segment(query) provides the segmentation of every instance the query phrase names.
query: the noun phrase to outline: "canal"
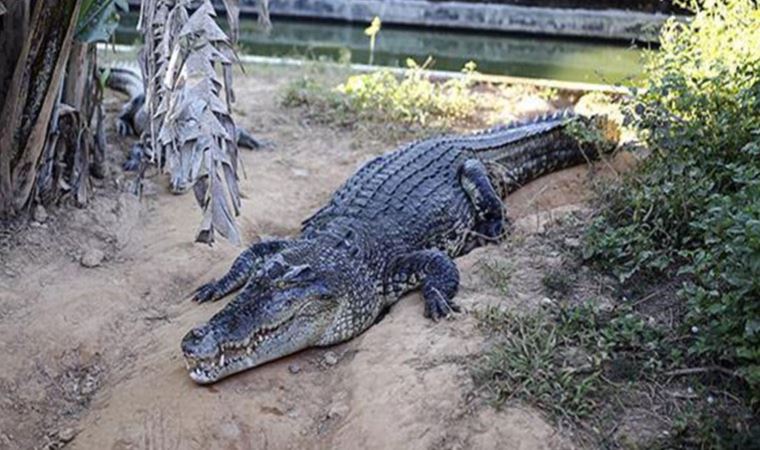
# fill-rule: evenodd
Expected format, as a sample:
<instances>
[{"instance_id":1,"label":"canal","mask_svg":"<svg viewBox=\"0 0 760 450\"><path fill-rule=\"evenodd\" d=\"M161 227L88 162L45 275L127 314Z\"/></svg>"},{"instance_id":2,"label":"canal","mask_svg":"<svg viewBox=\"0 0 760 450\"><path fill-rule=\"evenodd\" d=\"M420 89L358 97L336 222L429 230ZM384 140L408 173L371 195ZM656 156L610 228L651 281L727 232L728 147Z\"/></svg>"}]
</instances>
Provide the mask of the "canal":
<instances>
[{"instance_id":1,"label":"canal","mask_svg":"<svg viewBox=\"0 0 760 450\"><path fill-rule=\"evenodd\" d=\"M627 84L640 74L642 49L631 45L563 38L466 32L437 29L426 29L384 26L378 34L374 58L374 64L395 67L403 67L407 58L412 58L421 64L429 55L434 59L432 69L458 71L470 60L476 62L480 72L487 74L606 84ZM268 35L262 32L255 19L243 17L241 21L240 47L244 54L264 56L307 58L328 58L332 60L356 63L367 63L369 58L369 39L364 33L364 26L346 23L280 19L273 20L274 27ZM137 14L131 13L122 19L116 38L119 44L134 44L140 39L135 29Z\"/></svg>"}]
</instances>

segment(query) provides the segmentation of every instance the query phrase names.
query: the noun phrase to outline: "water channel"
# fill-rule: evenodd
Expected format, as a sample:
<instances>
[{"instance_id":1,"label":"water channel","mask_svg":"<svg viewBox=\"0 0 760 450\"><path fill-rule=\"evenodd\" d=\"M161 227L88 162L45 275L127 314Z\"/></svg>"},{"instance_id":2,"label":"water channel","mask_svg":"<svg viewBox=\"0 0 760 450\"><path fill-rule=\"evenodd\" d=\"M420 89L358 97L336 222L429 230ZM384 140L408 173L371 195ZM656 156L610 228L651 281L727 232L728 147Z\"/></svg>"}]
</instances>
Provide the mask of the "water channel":
<instances>
[{"instance_id":1,"label":"water channel","mask_svg":"<svg viewBox=\"0 0 760 450\"><path fill-rule=\"evenodd\" d=\"M488 74L607 84L627 84L640 74L642 49L634 46L611 42L537 36L512 35L384 26L377 37L374 59L376 65L403 67L407 58L412 57L420 64L430 55L434 61L431 69L459 71L469 60L476 62L479 71ZM322 22L274 18L271 34L263 34L255 19L243 17L241 21L240 47L243 53L264 56L322 58L366 64L369 58L369 39L364 33L364 25L333 22ZM117 43L134 44L140 37L135 29L137 14L131 13L122 19L117 35Z\"/></svg>"}]
</instances>

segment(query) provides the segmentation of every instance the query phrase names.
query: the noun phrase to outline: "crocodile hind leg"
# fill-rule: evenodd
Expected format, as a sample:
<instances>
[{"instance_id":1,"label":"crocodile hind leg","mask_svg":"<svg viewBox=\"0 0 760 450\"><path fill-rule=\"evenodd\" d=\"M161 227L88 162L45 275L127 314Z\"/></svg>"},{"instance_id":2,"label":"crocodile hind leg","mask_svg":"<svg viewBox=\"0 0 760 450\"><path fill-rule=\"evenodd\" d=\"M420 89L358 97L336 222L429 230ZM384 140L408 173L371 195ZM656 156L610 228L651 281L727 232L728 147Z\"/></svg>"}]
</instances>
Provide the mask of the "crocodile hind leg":
<instances>
[{"instance_id":1,"label":"crocodile hind leg","mask_svg":"<svg viewBox=\"0 0 760 450\"><path fill-rule=\"evenodd\" d=\"M122 108L117 118L117 130L118 134L124 136L135 135L139 135L141 131L136 123L137 113L143 108L145 101L145 95L138 95L127 102Z\"/></svg>"},{"instance_id":2,"label":"crocodile hind leg","mask_svg":"<svg viewBox=\"0 0 760 450\"><path fill-rule=\"evenodd\" d=\"M461 253L466 254L473 249L494 242L498 242L504 234L504 210L503 203L491 183L486 169L482 162L471 158L464 163L460 177L460 183L470 199L475 210L476 220L472 236L469 236Z\"/></svg>"},{"instance_id":3,"label":"crocodile hind leg","mask_svg":"<svg viewBox=\"0 0 760 450\"><path fill-rule=\"evenodd\" d=\"M193 295L193 300L200 303L204 302L217 300L242 287L252 275L256 269L260 267L268 257L278 252L285 247L287 241L278 240L257 243L252 245L247 249L241 253L233 263L230 269L223 277L218 280L213 280L203 285L196 290Z\"/></svg>"},{"instance_id":4,"label":"crocodile hind leg","mask_svg":"<svg viewBox=\"0 0 760 450\"><path fill-rule=\"evenodd\" d=\"M443 252L439 250L422 250L410 254L399 259L393 266L389 282L389 290L393 292L393 297L398 298L405 293L421 286L425 305L425 316L436 321L441 318L449 316L453 312L458 312L462 309L452 300L458 291L459 283L459 272L453 260Z\"/></svg>"}]
</instances>

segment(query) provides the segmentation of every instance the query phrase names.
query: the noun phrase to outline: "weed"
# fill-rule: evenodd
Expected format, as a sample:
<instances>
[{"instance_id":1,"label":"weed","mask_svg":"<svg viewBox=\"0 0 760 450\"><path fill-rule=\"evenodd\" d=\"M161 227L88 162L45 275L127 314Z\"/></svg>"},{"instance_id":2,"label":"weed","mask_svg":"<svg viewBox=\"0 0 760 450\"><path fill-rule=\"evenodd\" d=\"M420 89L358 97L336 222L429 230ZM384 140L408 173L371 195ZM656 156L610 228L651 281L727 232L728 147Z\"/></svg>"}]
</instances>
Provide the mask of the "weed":
<instances>
[{"instance_id":1,"label":"weed","mask_svg":"<svg viewBox=\"0 0 760 450\"><path fill-rule=\"evenodd\" d=\"M498 289L504 295L509 294L511 278L515 271L515 268L511 261L506 259L484 259L479 262L480 270L484 277L486 282L491 286Z\"/></svg>"},{"instance_id":2,"label":"weed","mask_svg":"<svg viewBox=\"0 0 760 450\"><path fill-rule=\"evenodd\" d=\"M320 75L317 70L312 70L286 87L282 101L283 106L305 108L311 116L326 122L342 125L360 121L407 124L435 129L449 126L458 121L472 120L483 101L471 92L472 79L476 69L475 63L467 63L463 69L464 75L460 78L453 78L445 82L432 81L428 67L432 59L419 66L413 59L407 59L407 69L401 77L384 68L370 73L351 75L337 86L330 86L325 77Z\"/></svg>"},{"instance_id":3,"label":"weed","mask_svg":"<svg viewBox=\"0 0 760 450\"><path fill-rule=\"evenodd\" d=\"M607 315L589 302L577 306L561 305L550 313L542 311L535 314L519 315L492 308L478 314L481 323L493 338L493 344L477 367L474 377L477 384L486 387L493 395L493 399L498 405L512 398L522 399L548 410L556 418L582 419L590 413L608 384L602 376L614 368L614 362L626 359L636 360L642 371L658 368L658 355L662 334L638 316L620 311Z\"/></svg>"},{"instance_id":4,"label":"weed","mask_svg":"<svg viewBox=\"0 0 760 450\"><path fill-rule=\"evenodd\" d=\"M430 80L430 75L427 69L432 61L431 57L421 66L410 58L406 61L407 69L400 79L388 70L384 70L351 76L342 84L337 87L337 91L345 95L348 101L356 111L368 112L385 119L402 122L410 122L424 125L432 121L440 121L444 123L465 118L475 113L477 105L475 98L470 92L471 78L477 67L472 63L468 63L463 70L465 76L461 78L453 78L443 83L437 83Z\"/></svg>"},{"instance_id":5,"label":"weed","mask_svg":"<svg viewBox=\"0 0 760 450\"><path fill-rule=\"evenodd\" d=\"M599 367L574 367L563 361L560 353L568 348L565 338L557 324L543 314L521 316L495 309L490 309L480 313L481 322L495 335L494 343L481 359L472 375L477 386L485 388L497 406L513 399L520 399L536 405L550 412L554 417L577 420L589 414L594 408L593 394L600 391Z\"/></svg>"},{"instance_id":6,"label":"weed","mask_svg":"<svg viewBox=\"0 0 760 450\"><path fill-rule=\"evenodd\" d=\"M547 295L551 297L565 297L570 293L573 281L573 275L563 270L551 270L543 276L541 281Z\"/></svg>"},{"instance_id":7,"label":"weed","mask_svg":"<svg viewBox=\"0 0 760 450\"><path fill-rule=\"evenodd\" d=\"M364 30L365 35L369 36L370 40L370 52L368 64L373 65L375 47L376 37L379 32L381 28L381 22L380 18L376 16L373 19L369 27Z\"/></svg>"},{"instance_id":8,"label":"weed","mask_svg":"<svg viewBox=\"0 0 760 450\"><path fill-rule=\"evenodd\" d=\"M556 100L559 96L559 90L556 88L550 87L540 88L537 93L538 97L548 102Z\"/></svg>"},{"instance_id":9,"label":"weed","mask_svg":"<svg viewBox=\"0 0 760 450\"><path fill-rule=\"evenodd\" d=\"M577 428L590 436L590 441L607 446L628 445L661 448L749 448L733 444L752 442L759 430L752 428L753 414L735 402L732 394L722 393L728 400L720 401L714 397L710 389L695 391L684 401L671 396L682 386L673 377L672 367L680 367L685 362L684 345L674 342L669 330L644 317L628 306L619 306L610 310L601 309L593 300L579 305L560 304L534 313L518 314L494 308L477 311L476 316L489 338L487 348L471 369L474 383L497 407L518 400L542 408L555 423ZM664 413L659 420L666 429L643 442L632 436L612 436L626 410L633 407L658 409Z\"/></svg>"},{"instance_id":10,"label":"weed","mask_svg":"<svg viewBox=\"0 0 760 450\"><path fill-rule=\"evenodd\" d=\"M674 418L672 429L664 436L653 443L652 448L661 450L686 448L695 449L756 449L760 440L760 425L749 425L732 421L731 412L722 410L716 406L712 406L710 411L699 411L698 405L691 405Z\"/></svg>"},{"instance_id":11,"label":"weed","mask_svg":"<svg viewBox=\"0 0 760 450\"><path fill-rule=\"evenodd\" d=\"M354 112L344 97L333 90L325 88L325 79L329 77L325 68L317 64L313 64L307 68L306 73L288 84L282 94L281 105L288 107L299 107L305 110L310 117L322 123L329 123L341 125L349 125L358 119L354 114Z\"/></svg>"}]
</instances>

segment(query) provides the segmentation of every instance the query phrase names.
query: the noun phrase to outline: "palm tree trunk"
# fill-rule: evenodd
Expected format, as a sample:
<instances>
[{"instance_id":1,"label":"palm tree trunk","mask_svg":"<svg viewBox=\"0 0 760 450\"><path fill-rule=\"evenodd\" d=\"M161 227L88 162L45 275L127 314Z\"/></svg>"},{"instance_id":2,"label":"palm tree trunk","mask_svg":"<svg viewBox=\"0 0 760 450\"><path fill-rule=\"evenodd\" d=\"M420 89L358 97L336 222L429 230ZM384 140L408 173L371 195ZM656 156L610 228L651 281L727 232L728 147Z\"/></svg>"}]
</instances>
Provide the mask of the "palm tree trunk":
<instances>
[{"instance_id":1,"label":"palm tree trunk","mask_svg":"<svg viewBox=\"0 0 760 450\"><path fill-rule=\"evenodd\" d=\"M0 119L0 216L14 216L30 202L37 172L48 135L48 128L53 110L58 101L62 82L73 41L81 0L36 0L27 33L24 33L23 42L15 64L2 65L15 68L4 96L5 100ZM19 9L31 4L28 0L22 0ZM7 38L5 30L8 35L15 34L3 27L3 37ZM10 57L11 50L2 57ZM6 48L6 40L1 47Z\"/></svg>"}]
</instances>

